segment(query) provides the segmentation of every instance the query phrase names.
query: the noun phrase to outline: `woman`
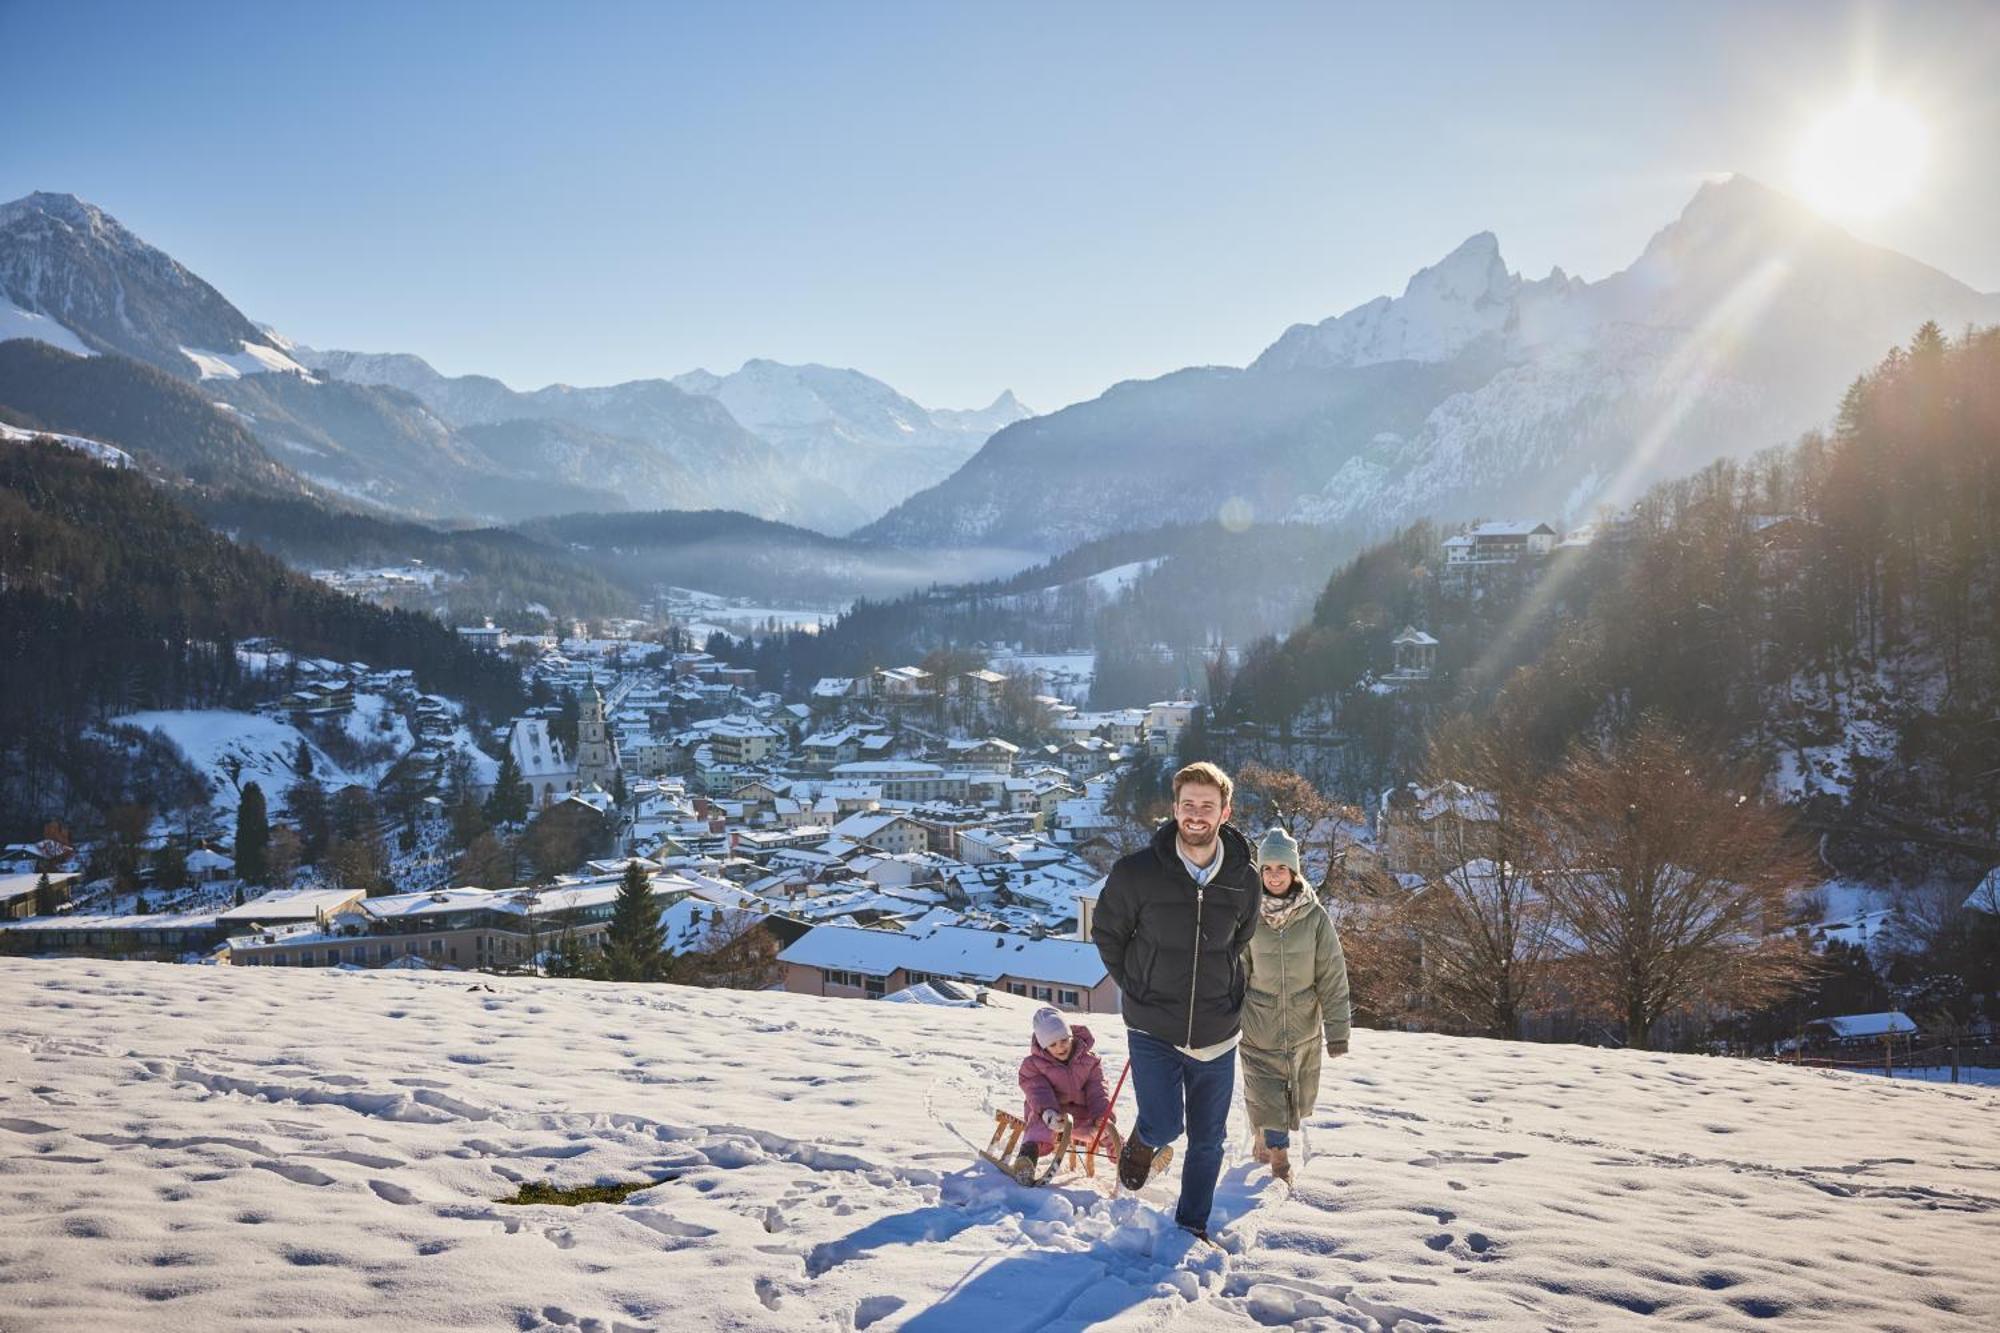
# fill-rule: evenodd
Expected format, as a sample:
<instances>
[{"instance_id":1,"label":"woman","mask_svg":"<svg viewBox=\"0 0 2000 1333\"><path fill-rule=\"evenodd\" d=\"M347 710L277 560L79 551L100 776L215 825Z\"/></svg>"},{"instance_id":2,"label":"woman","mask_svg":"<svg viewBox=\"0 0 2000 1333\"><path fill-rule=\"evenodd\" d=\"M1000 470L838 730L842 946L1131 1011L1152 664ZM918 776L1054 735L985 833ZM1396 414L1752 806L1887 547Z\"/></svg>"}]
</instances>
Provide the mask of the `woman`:
<instances>
[{"instance_id":1,"label":"woman","mask_svg":"<svg viewBox=\"0 0 2000 1333\"><path fill-rule=\"evenodd\" d=\"M1274 1177L1290 1184L1289 1135L1315 1107L1321 1068L1321 1046L1333 1058L1347 1053L1350 1028L1349 988L1340 940L1332 920L1302 878L1297 842L1281 827L1266 832L1257 851L1262 890L1259 922L1246 952L1248 987L1242 1014L1241 1055L1247 1111L1258 1138L1256 1160L1268 1163Z\"/></svg>"}]
</instances>

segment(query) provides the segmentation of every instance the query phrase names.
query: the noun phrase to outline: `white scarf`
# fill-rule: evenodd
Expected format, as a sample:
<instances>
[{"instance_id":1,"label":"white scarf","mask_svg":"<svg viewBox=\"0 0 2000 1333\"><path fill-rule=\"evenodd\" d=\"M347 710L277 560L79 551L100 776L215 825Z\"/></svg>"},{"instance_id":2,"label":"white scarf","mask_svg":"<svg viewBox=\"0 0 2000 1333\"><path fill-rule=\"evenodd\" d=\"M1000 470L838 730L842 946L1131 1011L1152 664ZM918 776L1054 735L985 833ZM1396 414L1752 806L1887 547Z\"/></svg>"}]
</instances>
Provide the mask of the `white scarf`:
<instances>
[{"instance_id":1,"label":"white scarf","mask_svg":"<svg viewBox=\"0 0 2000 1333\"><path fill-rule=\"evenodd\" d=\"M1265 922L1274 930L1282 930L1299 917L1313 903L1314 895L1306 884L1300 882L1295 884L1291 892L1283 897L1276 897L1261 890L1260 912Z\"/></svg>"}]
</instances>

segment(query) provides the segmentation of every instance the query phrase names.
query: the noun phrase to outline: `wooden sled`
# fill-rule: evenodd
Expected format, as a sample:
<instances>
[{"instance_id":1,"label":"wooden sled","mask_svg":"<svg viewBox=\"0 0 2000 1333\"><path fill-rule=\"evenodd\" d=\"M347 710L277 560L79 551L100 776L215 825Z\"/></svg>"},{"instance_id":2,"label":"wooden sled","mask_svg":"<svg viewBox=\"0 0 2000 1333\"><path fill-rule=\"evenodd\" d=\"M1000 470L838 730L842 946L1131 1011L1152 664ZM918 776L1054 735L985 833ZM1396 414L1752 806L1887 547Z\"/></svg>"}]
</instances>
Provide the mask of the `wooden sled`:
<instances>
[{"instance_id":1,"label":"wooden sled","mask_svg":"<svg viewBox=\"0 0 2000 1333\"><path fill-rule=\"evenodd\" d=\"M1080 1175L1098 1183L1109 1182L1113 1189L1118 1188L1117 1163L1123 1140L1112 1125L1095 1141L1075 1139L1073 1121L1066 1116L1057 1130L1053 1149L1038 1160L1035 1178L1027 1183L1043 1187L1065 1170L1071 1176ZM1003 1173L1016 1180L1013 1165L1027 1127L1021 1118L1003 1110L995 1112L995 1129L989 1144L979 1154ZM1173 1147L1169 1145L1156 1153L1149 1179L1156 1178L1172 1159ZM1096 1166L1101 1159L1109 1165L1101 1179Z\"/></svg>"}]
</instances>

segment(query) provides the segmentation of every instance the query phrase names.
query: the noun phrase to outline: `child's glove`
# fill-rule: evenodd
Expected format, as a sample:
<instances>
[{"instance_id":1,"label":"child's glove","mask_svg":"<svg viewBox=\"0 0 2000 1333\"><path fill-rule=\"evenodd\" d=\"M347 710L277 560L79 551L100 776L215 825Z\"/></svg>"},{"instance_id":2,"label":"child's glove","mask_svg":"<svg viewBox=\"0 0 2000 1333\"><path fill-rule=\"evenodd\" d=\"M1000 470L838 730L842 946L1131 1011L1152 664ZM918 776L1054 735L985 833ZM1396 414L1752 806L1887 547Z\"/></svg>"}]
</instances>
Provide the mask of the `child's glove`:
<instances>
[{"instance_id":1,"label":"child's glove","mask_svg":"<svg viewBox=\"0 0 2000 1333\"><path fill-rule=\"evenodd\" d=\"M1044 1123L1050 1130L1057 1130L1061 1128L1062 1118L1060 1112L1052 1108L1044 1111L1041 1116Z\"/></svg>"}]
</instances>

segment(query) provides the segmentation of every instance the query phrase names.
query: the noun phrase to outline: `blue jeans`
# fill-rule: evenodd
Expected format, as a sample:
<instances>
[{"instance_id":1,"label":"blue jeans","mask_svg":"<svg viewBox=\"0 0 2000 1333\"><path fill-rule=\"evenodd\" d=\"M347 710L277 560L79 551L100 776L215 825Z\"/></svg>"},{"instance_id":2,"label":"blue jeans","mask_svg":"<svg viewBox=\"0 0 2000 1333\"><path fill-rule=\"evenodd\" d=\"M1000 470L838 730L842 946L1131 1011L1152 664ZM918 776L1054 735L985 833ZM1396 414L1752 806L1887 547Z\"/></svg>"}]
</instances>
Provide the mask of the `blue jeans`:
<instances>
[{"instance_id":1,"label":"blue jeans","mask_svg":"<svg viewBox=\"0 0 2000 1333\"><path fill-rule=\"evenodd\" d=\"M1265 1148L1279 1148L1288 1149L1290 1145L1290 1135L1288 1129L1278 1128L1268 1128L1263 1131L1263 1139Z\"/></svg>"},{"instance_id":2,"label":"blue jeans","mask_svg":"<svg viewBox=\"0 0 2000 1333\"><path fill-rule=\"evenodd\" d=\"M1235 1080L1236 1053L1233 1048L1213 1060L1198 1062L1169 1043L1138 1030L1128 1030L1131 1076L1139 1111L1134 1131L1148 1147L1161 1148L1180 1136L1185 1122L1189 1141L1183 1165L1181 1190L1175 1220L1183 1227L1206 1229L1222 1160L1226 1126Z\"/></svg>"}]
</instances>

